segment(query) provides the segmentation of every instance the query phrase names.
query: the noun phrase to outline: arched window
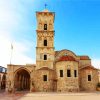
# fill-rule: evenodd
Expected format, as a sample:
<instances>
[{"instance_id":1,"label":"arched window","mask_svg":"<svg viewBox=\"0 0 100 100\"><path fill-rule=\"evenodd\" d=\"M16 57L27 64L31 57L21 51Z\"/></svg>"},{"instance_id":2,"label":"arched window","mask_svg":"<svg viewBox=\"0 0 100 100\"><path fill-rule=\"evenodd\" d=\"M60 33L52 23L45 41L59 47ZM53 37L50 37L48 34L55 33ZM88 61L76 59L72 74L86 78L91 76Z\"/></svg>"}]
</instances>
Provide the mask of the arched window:
<instances>
[{"instance_id":1,"label":"arched window","mask_svg":"<svg viewBox=\"0 0 100 100\"><path fill-rule=\"evenodd\" d=\"M47 75L43 75L43 81L47 81Z\"/></svg>"},{"instance_id":2,"label":"arched window","mask_svg":"<svg viewBox=\"0 0 100 100\"><path fill-rule=\"evenodd\" d=\"M60 70L60 77L63 77L63 70Z\"/></svg>"},{"instance_id":3,"label":"arched window","mask_svg":"<svg viewBox=\"0 0 100 100\"><path fill-rule=\"evenodd\" d=\"M88 81L91 81L91 75L88 75Z\"/></svg>"},{"instance_id":4,"label":"arched window","mask_svg":"<svg viewBox=\"0 0 100 100\"><path fill-rule=\"evenodd\" d=\"M69 68L67 71L67 77L71 77L71 70Z\"/></svg>"},{"instance_id":5,"label":"arched window","mask_svg":"<svg viewBox=\"0 0 100 100\"><path fill-rule=\"evenodd\" d=\"M47 46L47 40L44 40L44 46Z\"/></svg>"},{"instance_id":6,"label":"arched window","mask_svg":"<svg viewBox=\"0 0 100 100\"><path fill-rule=\"evenodd\" d=\"M47 24L44 24L44 30L47 30Z\"/></svg>"},{"instance_id":7,"label":"arched window","mask_svg":"<svg viewBox=\"0 0 100 100\"><path fill-rule=\"evenodd\" d=\"M77 77L77 70L74 70L74 77Z\"/></svg>"},{"instance_id":8,"label":"arched window","mask_svg":"<svg viewBox=\"0 0 100 100\"><path fill-rule=\"evenodd\" d=\"M47 55L44 55L44 60L47 60Z\"/></svg>"}]
</instances>

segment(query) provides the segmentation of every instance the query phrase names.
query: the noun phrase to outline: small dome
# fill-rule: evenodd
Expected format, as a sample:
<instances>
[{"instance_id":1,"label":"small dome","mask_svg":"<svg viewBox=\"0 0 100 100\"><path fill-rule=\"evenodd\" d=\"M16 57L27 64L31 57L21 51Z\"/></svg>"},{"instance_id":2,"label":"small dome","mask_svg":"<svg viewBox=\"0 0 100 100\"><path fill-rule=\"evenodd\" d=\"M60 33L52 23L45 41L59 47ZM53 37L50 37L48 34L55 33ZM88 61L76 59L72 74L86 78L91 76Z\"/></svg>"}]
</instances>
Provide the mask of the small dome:
<instances>
[{"instance_id":1,"label":"small dome","mask_svg":"<svg viewBox=\"0 0 100 100\"><path fill-rule=\"evenodd\" d=\"M65 55L67 56L63 56L58 59L58 61L76 61L75 58L71 57L73 56Z\"/></svg>"},{"instance_id":2,"label":"small dome","mask_svg":"<svg viewBox=\"0 0 100 100\"><path fill-rule=\"evenodd\" d=\"M44 9L43 12L49 12L48 9Z\"/></svg>"}]
</instances>

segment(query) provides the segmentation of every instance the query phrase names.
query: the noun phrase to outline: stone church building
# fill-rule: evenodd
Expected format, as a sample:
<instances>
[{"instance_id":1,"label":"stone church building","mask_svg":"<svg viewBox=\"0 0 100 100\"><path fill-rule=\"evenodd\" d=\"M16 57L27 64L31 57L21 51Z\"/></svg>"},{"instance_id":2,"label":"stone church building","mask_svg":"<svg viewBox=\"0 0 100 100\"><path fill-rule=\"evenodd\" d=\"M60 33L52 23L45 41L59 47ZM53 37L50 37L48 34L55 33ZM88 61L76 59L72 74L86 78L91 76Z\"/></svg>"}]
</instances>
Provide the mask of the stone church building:
<instances>
[{"instance_id":1,"label":"stone church building","mask_svg":"<svg viewBox=\"0 0 100 100\"><path fill-rule=\"evenodd\" d=\"M37 24L37 28L36 32L37 36L36 57L36 64L16 65L11 64L6 67L8 67L7 74L7 78L6 91L8 91L15 90L13 91L29 90L32 92L56 92L69 92L88 91L95 91L98 81L98 70L91 65L91 60L88 56L84 55L80 56L76 55L75 53L71 51L66 49L59 51L55 51L54 44L54 35L55 37L54 25L55 13L53 12L51 12L46 9L40 12L36 12Z\"/></svg>"}]
</instances>

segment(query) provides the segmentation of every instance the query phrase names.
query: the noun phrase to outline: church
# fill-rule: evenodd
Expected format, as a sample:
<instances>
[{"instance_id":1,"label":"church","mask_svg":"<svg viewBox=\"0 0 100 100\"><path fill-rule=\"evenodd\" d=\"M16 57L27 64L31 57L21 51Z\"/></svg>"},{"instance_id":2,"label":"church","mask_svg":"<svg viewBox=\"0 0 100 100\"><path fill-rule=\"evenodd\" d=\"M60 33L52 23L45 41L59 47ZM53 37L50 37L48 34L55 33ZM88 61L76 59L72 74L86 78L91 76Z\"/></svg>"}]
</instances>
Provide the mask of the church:
<instances>
[{"instance_id":1,"label":"church","mask_svg":"<svg viewBox=\"0 0 100 100\"><path fill-rule=\"evenodd\" d=\"M37 34L36 53L36 64L16 65L11 64L7 65L8 70L7 71L7 76L6 91L23 91L28 90L31 92L70 92L89 91L95 91L99 80L98 73L98 69L97 69L91 65L91 59L89 58L90 57L85 55L79 56L75 54L75 53L71 51L66 49L58 51L55 51L54 44L54 40L55 32L54 28L55 12L51 12L46 9L40 12L36 12L37 23L36 36Z\"/></svg>"}]
</instances>

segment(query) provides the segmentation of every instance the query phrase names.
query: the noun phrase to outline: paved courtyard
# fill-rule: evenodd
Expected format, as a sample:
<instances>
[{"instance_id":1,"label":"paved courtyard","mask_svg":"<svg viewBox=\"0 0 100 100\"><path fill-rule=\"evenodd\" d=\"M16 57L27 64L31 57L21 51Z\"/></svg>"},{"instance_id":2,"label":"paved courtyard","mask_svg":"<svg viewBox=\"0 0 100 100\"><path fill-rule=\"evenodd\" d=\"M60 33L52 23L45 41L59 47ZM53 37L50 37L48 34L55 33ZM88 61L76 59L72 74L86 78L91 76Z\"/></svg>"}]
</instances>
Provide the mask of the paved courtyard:
<instances>
[{"instance_id":1,"label":"paved courtyard","mask_svg":"<svg viewBox=\"0 0 100 100\"><path fill-rule=\"evenodd\" d=\"M88 93L36 93L22 92L18 92L14 94L8 94L4 92L1 92L0 95L0 100L52 100L50 99L55 100L100 100L100 92Z\"/></svg>"}]
</instances>

